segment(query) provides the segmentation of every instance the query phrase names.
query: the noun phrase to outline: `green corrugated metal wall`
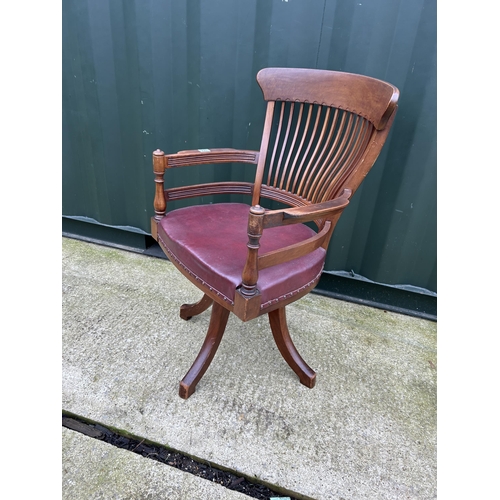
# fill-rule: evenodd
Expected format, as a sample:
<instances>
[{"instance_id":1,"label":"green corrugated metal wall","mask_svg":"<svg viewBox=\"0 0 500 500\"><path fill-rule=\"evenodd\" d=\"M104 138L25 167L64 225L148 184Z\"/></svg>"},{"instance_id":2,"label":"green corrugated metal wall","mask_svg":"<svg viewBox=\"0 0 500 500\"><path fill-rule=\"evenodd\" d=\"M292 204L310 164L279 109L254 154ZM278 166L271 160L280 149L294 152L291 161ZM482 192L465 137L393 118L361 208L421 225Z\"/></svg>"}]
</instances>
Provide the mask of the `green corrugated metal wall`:
<instances>
[{"instance_id":1,"label":"green corrugated metal wall","mask_svg":"<svg viewBox=\"0 0 500 500\"><path fill-rule=\"evenodd\" d=\"M169 153L184 149L227 147L259 149L265 106L255 76L260 68L272 66L320 68L360 73L388 81L401 89L400 108L391 133L380 158L340 220L332 240L325 269L331 271L350 271L377 282L394 285L406 284L436 292L436 0L185 0L63 0L63 216L90 219L107 226L126 226L138 232L149 232L154 187L150 153L158 147ZM175 170L171 183L215 180L229 174L252 180L253 166L222 166L222 175L215 167Z\"/></svg>"}]
</instances>

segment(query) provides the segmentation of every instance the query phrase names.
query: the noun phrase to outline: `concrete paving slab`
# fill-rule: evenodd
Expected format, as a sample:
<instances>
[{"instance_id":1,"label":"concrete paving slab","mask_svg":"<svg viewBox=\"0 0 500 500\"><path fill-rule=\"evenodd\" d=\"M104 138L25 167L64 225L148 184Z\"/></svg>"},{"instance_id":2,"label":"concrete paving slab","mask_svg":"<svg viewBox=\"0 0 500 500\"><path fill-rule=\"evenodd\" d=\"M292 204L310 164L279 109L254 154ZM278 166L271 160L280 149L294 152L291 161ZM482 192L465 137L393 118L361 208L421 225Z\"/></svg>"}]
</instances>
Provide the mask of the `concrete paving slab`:
<instances>
[{"instance_id":1,"label":"concrete paving slab","mask_svg":"<svg viewBox=\"0 0 500 500\"><path fill-rule=\"evenodd\" d=\"M178 398L178 383L193 362L207 331L210 310L186 322L178 314L181 303L198 301L202 294L167 261L63 238L63 409L112 427L118 428L309 498L331 500L371 499L431 499L436 498L436 323L310 294L286 308L290 333L303 357L318 374L315 389L304 388L278 353L265 316L244 324L232 315L218 352L194 395L186 401Z\"/></svg>"},{"instance_id":2,"label":"concrete paving slab","mask_svg":"<svg viewBox=\"0 0 500 500\"><path fill-rule=\"evenodd\" d=\"M108 500L185 500L192 499L215 500L248 500L247 496L209 481L160 463L70 430L63 428L62 441L62 500Z\"/></svg>"}]
</instances>

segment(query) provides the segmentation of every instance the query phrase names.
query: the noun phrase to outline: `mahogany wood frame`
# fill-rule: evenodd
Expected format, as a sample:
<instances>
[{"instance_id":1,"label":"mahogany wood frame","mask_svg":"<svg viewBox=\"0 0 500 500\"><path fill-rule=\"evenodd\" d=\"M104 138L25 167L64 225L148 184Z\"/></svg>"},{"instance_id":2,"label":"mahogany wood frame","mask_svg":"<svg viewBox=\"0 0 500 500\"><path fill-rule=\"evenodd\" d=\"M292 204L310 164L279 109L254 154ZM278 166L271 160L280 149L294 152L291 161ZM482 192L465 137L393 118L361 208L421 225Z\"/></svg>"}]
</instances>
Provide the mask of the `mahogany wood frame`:
<instances>
[{"instance_id":1,"label":"mahogany wood frame","mask_svg":"<svg viewBox=\"0 0 500 500\"><path fill-rule=\"evenodd\" d=\"M268 103L260 151L230 149L192 150L169 154L157 149L153 154L153 168L156 184L151 232L168 256L168 251L158 238L157 226L165 215L168 201L217 194L244 194L253 197L248 217L248 251L246 263L242 271L241 285L235 290L234 305L228 304L207 286L195 279L178 263L171 259L181 273L203 291L204 295L198 303L181 305L180 317L187 320L213 305L208 333L196 360L180 384L179 396L186 399L192 394L213 358L221 340L230 311L246 322L263 314L268 314L272 333L282 356L298 376L301 383L312 389L317 376L299 355L291 339L286 323L285 306L310 292L319 280L319 276L292 297L262 306L258 282L260 270L303 256L321 247L326 250L338 219L356 190L375 162L387 137L396 113L399 91L392 85L369 77L333 71L284 68L265 68L258 73L257 80ZM164 187L164 174L167 169L196 165L237 162L257 165L255 182L218 182L170 188ZM314 221L319 229L316 235L302 242L259 255L259 240L267 228ZM279 210L266 210L259 205L261 197L279 201L291 207ZM262 182L267 169L267 183Z\"/></svg>"}]
</instances>

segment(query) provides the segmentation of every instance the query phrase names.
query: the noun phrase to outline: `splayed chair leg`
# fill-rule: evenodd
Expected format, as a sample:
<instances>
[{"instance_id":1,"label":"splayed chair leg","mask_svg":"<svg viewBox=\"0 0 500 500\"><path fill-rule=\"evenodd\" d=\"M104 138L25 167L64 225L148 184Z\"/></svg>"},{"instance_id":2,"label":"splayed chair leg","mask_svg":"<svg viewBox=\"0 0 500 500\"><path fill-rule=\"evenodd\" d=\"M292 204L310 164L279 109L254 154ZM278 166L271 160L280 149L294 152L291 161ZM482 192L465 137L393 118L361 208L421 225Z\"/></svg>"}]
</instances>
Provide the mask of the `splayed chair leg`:
<instances>
[{"instance_id":1,"label":"splayed chair leg","mask_svg":"<svg viewBox=\"0 0 500 500\"><path fill-rule=\"evenodd\" d=\"M185 376L180 383L179 394L181 398L186 399L195 392L196 385L205 373L211 362L218 348L226 327L229 315L229 311L214 301L210 322L206 337L202 347L195 361Z\"/></svg>"},{"instance_id":2,"label":"splayed chair leg","mask_svg":"<svg viewBox=\"0 0 500 500\"><path fill-rule=\"evenodd\" d=\"M274 339L279 350L285 360L292 369L298 376L302 384L309 388L313 388L316 381L316 374L305 362L298 352L291 339L286 322L285 306L268 313L270 324Z\"/></svg>"},{"instance_id":3,"label":"splayed chair leg","mask_svg":"<svg viewBox=\"0 0 500 500\"><path fill-rule=\"evenodd\" d=\"M192 304L183 304L180 309L180 317L185 320L188 320L197 315L203 312L207 309L212 305L213 301L209 296L205 294L199 302Z\"/></svg>"}]
</instances>

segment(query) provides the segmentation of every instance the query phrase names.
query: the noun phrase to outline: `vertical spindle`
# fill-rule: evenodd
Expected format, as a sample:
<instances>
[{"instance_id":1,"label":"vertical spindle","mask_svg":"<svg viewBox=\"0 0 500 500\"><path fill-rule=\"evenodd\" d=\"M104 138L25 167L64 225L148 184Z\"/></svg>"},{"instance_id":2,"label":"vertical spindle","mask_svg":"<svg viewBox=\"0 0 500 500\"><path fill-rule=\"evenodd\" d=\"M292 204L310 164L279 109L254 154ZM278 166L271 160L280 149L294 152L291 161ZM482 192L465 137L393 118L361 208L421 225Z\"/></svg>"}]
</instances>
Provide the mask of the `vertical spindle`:
<instances>
[{"instance_id":1,"label":"vertical spindle","mask_svg":"<svg viewBox=\"0 0 500 500\"><path fill-rule=\"evenodd\" d=\"M257 294L258 266L258 250L260 246L259 241L262 235L263 229L263 216L265 213L265 209L258 205L255 205L250 208L248 227L248 241L247 246L248 250L248 254L246 263L242 273L242 283L240 291L243 296L249 298Z\"/></svg>"},{"instance_id":2,"label":"vertical spindle","mask_svg":"<svg viewBox=\"0 0 500 500\"><path fill-rule=\"evenodd\" d=\"M166 213L166 203L164 191L164 181L165 163L166 161L164 152L158 149L153 152L153 169L155 176L154 180L156 184L155 190L154 205L155 214L154 219L159 222Z\"/></svg>"}]
</instances>

